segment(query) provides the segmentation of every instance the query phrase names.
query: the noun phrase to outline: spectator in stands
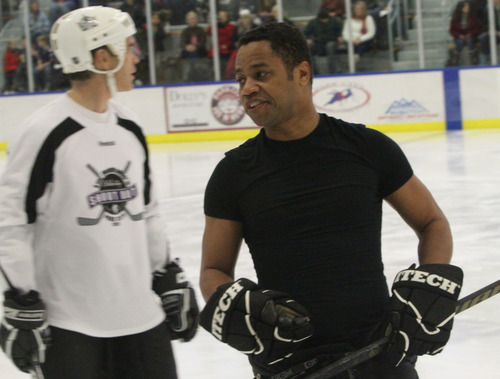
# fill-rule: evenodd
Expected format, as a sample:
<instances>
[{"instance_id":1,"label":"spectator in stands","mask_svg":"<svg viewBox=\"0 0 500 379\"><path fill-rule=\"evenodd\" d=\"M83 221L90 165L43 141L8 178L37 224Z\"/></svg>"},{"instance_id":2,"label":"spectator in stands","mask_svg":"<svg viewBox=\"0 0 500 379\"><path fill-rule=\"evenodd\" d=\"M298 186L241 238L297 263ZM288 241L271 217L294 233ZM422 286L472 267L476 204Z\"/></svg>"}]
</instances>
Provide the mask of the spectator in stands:
<instances>
[{"instance_id":1,"label":"spectator in stands","mask_svg":"<svg viewBox=\"0 0 500 379\"><path fill-rule=\"evenodd\" d=\"M227 12L230 20L233 21L237 20L240 7L240 1L238 0L216 0L216 9L220 11L222 10Z\"/></svg>"},{"instance_id":2,"label":"spectator in stands","mask_svg":"<svg viewBox=\"0 0 500 379\"><path fill-rule=\"evenodd\" d=\"M235 48L234 44L234 40L235 26L229 22L228 13L224 11L218 11L218 21L217 25L220 65L221 78L226 79L233 79L225 76L225 72L227 64L231 55ZM214 53L212 45L209 50L208 55L211 58L213 58ZM207 30L207 35L211 36L212 34L211 26L209 26Z\"/></svg>"},{"instance_id":3,"label":"spectator in stands","mask_svg":"<svg viewBox=\"0 0 500 379\"><path fill-rule=\"evenodd\" d=\"M267 22L272 21L268 18L272 16L272 10L275 5L276 7L276 0L257 0L256 7L256 13L258 17L256 21L258 24Z\"/></svg>"},{"instance_id":4,"label":"spectator in stands","mask_svg":"<svg viewBox=\"0 0 500 379\"><path fill-rule=\"evenodd\" d=\"M197 12L192 11L187 13L186 18L187 27L182 32L180 38L181 55L182 63L183 81L200 81L208 79L205 66L203 66L203 59L207 57L206 42L207 44L207 35L204 29L198 25L198 21L199 21Z\"/></svg>"},{"instance_id":5,"label":"spectator in stands","mask_svg":"<svg viewBox=\"0 0 500 379\"><path fill-rule=\"evenodd\" d=\"M261 19L261 23L278 22L279 18L278 11L279 10L278 5L276 5L272 7L271 11L266 17L262 18ZM292 21L284 15L283 18L283 22L292 25L290 26L295 26L293 21Z\"/></svg>"},{"instance_id":6,"label":"spectator in stands","mask_svg":"<svg viewBox=\"0 0 500 379\"><path fill-rule=\"evenodd\" d=\"M21 48L18 52L19 54L20 64L17 70L16 75L16 80L15 78L17 92L24 92L28 90L28 84L27 61L27 39L23 36L21 40ZM31 58L32 56L33 67L37 66L36 65L36 61L35 50L32 44L30 47L32 53Z\"/></svg>"},{"instance_id":7,"label":"spectator in stands","mask_svg":"<svg viewBox=\"0 0 500 379\"><path fill-rule=\"evenodd\" d=\"M243 35L257 26L253 19L251 12L247 9L240 9L239 15L234 35L234 45L236 46L239 39ZM233 78L235 73L235 63L237 52L236 48L232 53L227 64L224 77L227 78Z\"/></svg>"},{"instance_id":8,"label":"spectator in stands","mask_svg":"<svg viewBox=\"0 0 500 379\"><path fill-rule=\"evenodd\" d=\"M32 44L36 41L38 36L43 35L48 35L50 28L50 22L48 16L44 12L40 10L40 5L38 0L30 0L29 10L30 10L28 19L31 38Z\"/></svg>"},{"instance_id":9,"label":"spectator in stands","mask_svg":"<svg viewBox=\"0 0 500 379\"><path fill-rule=\"evenodd\" d=\"M341 37L342 29L342 23L338 17L334 16L330 16L329 12L325 9L320 9L317 15L317 17L309 21L304 30L304 34L308 45L310 49L313 62L313 69L314 73L322 74L317 63L317 58L321 56L326 56L328 64L328 73L332 74L337 72L335 54L337 43Z\"/></svg>"},{"instance_id":10,"label":"spectator in stands","mask_svg":"<svg viewBox=\"0 0 500 379\"><path fill-rule=\"evenodd\" d=\"M166 40L169 33L169 18L170 12L167 10L161 10L159 11L153 12L151 21L152 25L153 43L155 58L155 66L157 77L158 83L164 83L165 77L163 67L166 63L167 57Z\"/></svg>"},{"instance_id":11,"label":"spectator in stands","mask_svg":"<svg viewBox=\"0 0 500 379\"><path fill-rule=\"evenodd\" d=\"M34 70L35 88L38 91L47 91L50 89L51 79L51 71L52 69L53 57L49 42L49 38L48 35L41 35L37 37L35 49L35 54L37 63Z\"/></svg>"},{"instance_id":12,"label":"spectator in stands","mask_svg":"<svg viewBox=\"0 0 500 379\"><path fill-rule=\"evenodd\" d=\"M184 60L183 65L183 79L186 81L193 81L206 80L208 76L207 72L207 67L204 61L207 57L207 34L204 28L199 25L199 14L194 11L187 12L186 19L187 27L182 31L180 39L181 50L181 58Z\"/></svg>"},{"instance_id":13,"label":"spectator in stands","mask_svg":"<svg viewBox=\"0 0 500 379\"><path fill-rule=\"evenodd\" d=\"M253 15L249 9L241 9L239 12L239 16L236 23L236 27L234 37L234 42L236 43L240 37L250 30L257 26L253 19Z\"/></svg>"},{"instance_id":14,"label":"spectator in stands","mask_svg":"<svg viewBox=\"0 0 500 379\"><path fill-rule=\"evenodd\" d=\"M49 9L49 20L51 25L61 16L67 13L72 10L76 9L79 4L77 4L77 0L53 0L53 2Z\"/></svg>"},{"instance_id":15,"label":"spectator in stands","mask_svg":"<svg viewBox=\"0 0 500 379\"><path fill-rule=\"evenodd\" d=\"M488 9L486 6L483 10L482 21L481 23L484 27L479 37L479 64L483 65L487 64L491 61L490 52L490 37L489 26L490 28ZM494 15L495 35L495 39L497 46L500 42L500 0L494 0Z\"/></svg>"},{"instance_id":16,"label":"spectator in stands","mask_svg":"<svg viewBox=\"0 0 500 379\"><path fill-rule=\"evenodd\" d=\"M276 4L276 0L257 0L256 3L256 9L257 13L264 12L271 12L273 6L274 7Z\"/></svg>"},{"instance_id":17,"label":"spectator in stands","mask_svg":"<svg viewBox=\"0 0 500 379\"><path fill-rule=\"evenodd\" d=\"M338 17L342 19L346 18L345 17L345 4L344 0L322 0L320 7L320 10L326 10L332 18L333 17Z\"/></svg>"},{"instance_id":18,"label":"spectator in stands","mask_svg":"<svg viewBox=\"0 0 500 379\"><path fill-rule=\"evenodd\" d=\"M11 94L16 92L15 83L16 74L18 69L20 65L20 61L19 52L15 40L8 40L7 47L3 58L4 68L4 87L2 92L5 94Z\"/></svg>"},{"instance_id":19,"label":"spectator in stands","mask_svg":"<svg viewBox=\"0 0 500 379\"><path fill-rule=\"evenodd\" d=\"M342 34L342 38L347 42L352 41L354 46L355 60L357 62L363 54L371 49L371 45L376 32L376 26L373 17L368 14L365 1L356 1L353 6L353 16L351 20L346 20L343 27ZM351 36L349 33L349 28L351 31Z\"/></svg>"},{"instance_id":20,"label":"spectator in stands","mask_svg":"<svg viewBox=\"0 0 500 379\"><path fill-rule=\"evenodd\" d=\"M374 20L376 28L376 32L375 39L377 46L383 49L387 49L388 42L387 29L387 11L387 5L390 0L364 0L366 4L367 12ZM394 36L398 35L397 26L394 22L392 31Z\"/></svg>"},{"instance_id":21,"label":"spectator in stands","mask_svg":"<svg viewBox=\"0 0 500 379\"><path fill-rule=\"evenodd\" d=\"M453 66L459 65L460 55L465 46L467 46L470 62L473 66L478 64L478 54L476 46L478 40L478 36L481 31L481 23L475 12L471 11L470 4L466 1L459 1L455 7L450 22L449 32L454 39L454 47L450 51L450 56L448 65Z\"/></svg>"}]
</instances>

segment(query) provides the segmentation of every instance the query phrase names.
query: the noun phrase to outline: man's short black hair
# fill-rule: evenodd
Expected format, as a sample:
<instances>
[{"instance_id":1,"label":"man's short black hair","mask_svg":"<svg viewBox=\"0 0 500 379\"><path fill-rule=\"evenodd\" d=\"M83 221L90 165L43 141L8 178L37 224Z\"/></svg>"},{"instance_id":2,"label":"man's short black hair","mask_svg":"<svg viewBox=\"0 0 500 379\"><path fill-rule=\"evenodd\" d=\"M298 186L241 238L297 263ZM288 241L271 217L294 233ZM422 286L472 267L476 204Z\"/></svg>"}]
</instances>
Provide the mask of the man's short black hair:
<instances>
[{"instance_id":1,"label":"man's short black hair","mask_svg":"<svg viewBox=\"0 0 500 379\"><path fill-rule=\"evenodd\" d=\"M298 28L286 23L271 22L262 25L245 33L238 41L238 47L246 45L252 42L269 41L272 50L275 55L282 59L287 69L289 77L291 77L293 69L305 60L311 68L311 84L312 82L312 62L309 48L305 39L302 33Z\"/></svg>"}]
</instances>

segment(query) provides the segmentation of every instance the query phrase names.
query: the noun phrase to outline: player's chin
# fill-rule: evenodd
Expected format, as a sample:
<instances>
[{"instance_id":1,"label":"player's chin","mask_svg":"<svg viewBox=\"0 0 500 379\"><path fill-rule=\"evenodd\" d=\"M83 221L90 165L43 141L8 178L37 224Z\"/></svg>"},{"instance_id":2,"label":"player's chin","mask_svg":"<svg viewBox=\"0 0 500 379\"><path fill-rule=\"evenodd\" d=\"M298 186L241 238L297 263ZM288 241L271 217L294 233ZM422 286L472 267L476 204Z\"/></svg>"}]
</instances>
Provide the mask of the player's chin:
<instances>
[{"instance_id":1,"label":"player's chin","mask_svg":"<svg viewBox=\"0 0 500 379\"><path fill-rule=\"evenodd\" d=\"M124 92L132 90L134 87L134 83L132 80L131 82L122 84L123 85L118 86L118 91L120 92Z\"/></svg>"}]
</instances>

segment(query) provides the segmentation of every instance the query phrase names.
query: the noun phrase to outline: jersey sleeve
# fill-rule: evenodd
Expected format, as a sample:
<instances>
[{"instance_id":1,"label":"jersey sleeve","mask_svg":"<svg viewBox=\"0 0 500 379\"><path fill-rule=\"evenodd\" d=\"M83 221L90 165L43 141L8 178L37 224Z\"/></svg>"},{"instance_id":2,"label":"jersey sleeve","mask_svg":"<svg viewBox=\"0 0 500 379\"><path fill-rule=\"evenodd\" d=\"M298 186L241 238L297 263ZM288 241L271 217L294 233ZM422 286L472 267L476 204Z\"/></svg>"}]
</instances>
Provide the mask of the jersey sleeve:
<instances>
[{"instance_id":1,"label":"jersey sleeve","mask_svg":"<svg viewBox=\"0 0 500 379\"><path fill-rule=\"evenodd\" d=\"M16 137L9 143L7 164L0 180L0 265L11 283L17 288L27 291L31 289L36 289L34 269L34 260L32 243L33 237L33 227L28 222L26 207L26 198L33 166L37 155L48 131L44 129L32 128L29 120L20 127Z\"/></svg>"},{"instance_id":2,"label":"jersey sleeve","mask_svg":"<svg viewBox=\"0 0 500 379\"><path fill-rule=\"evenodd\" d=\"M169 243L166 230L166 225L160 211L159 202L156 193L154 184L155 182L152 174L150 171L150 181L151 183L149 191L150 200L146 207L145 217L146 223L148 243L148 248L152 272L161 269L166 264L169 259Z\"/></svg>"},{"instance_id":3,"label":"jersey sleeve","mask_svg":"<svg viewBox=\"0 0 500 379\"><path fill-rule=\"evenodd\" d=\"M377 168L380 172L379 192L382 198L384 198L394 192L406 183L413 176L413 170L406 156L399 145L393 140L386 135L373 129L367 129L371 144L375 149L375 155L377 164Z\"/></svg>"},{"instance_id":4,"label":"jersey sleeve","mask_svg":"<svg viewBox=\"0 0 500 379\"><path fill-rule=\"evenodd\" d=\"M204 211L206 215L211 217L231 220L236 221L242 221L242 217L238 205L238 187L234 180L237 176L234 167L226 156L218 163L209 180L205 191L204 204Z\"/></svg>"}]
</instances>

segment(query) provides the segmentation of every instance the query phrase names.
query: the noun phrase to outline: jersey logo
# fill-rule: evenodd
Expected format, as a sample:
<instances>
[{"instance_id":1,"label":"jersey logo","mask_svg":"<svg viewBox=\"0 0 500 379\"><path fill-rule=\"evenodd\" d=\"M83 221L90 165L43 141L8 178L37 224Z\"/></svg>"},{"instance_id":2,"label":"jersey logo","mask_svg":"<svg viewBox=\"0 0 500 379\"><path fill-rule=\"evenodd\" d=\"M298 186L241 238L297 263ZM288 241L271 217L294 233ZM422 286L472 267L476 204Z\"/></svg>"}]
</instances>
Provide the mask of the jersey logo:
<instances>
[{"instance_id":1,"label":"jersey logo","mask_svg":"<svg viewBox=\"0 0 500 379\"><path fill-rule=\"evenodd\" d=\"M131 165L128 161L126 167L122 170L114 168L109 168L100 173L89 164L87 164L87 168L97 177L97 181L95 185L96 191L87 196L87 203L91 209L97 206L101 206L102 210L97 218L77 217L78 224L82 226L89 226L98 224L103 216L117 226L120 220L127 214L133 221L138 221L142 219L142 212L137 214L131 214L126 207L127 202L132 200L138 196L137 188L135 184L131 185L129 180L126 176L126 172Z\"/></svg>"}]
</instances>

